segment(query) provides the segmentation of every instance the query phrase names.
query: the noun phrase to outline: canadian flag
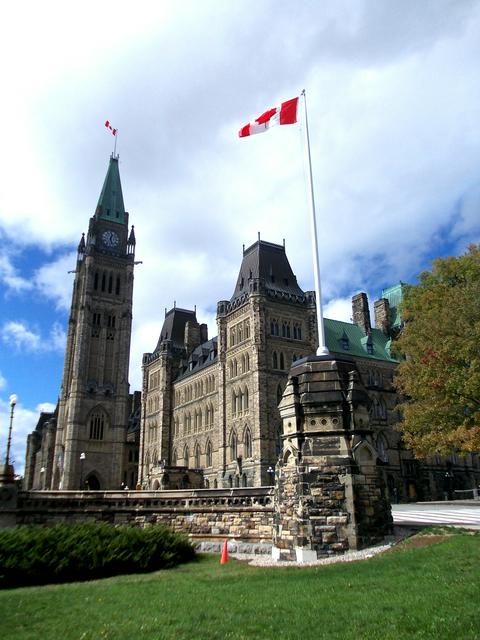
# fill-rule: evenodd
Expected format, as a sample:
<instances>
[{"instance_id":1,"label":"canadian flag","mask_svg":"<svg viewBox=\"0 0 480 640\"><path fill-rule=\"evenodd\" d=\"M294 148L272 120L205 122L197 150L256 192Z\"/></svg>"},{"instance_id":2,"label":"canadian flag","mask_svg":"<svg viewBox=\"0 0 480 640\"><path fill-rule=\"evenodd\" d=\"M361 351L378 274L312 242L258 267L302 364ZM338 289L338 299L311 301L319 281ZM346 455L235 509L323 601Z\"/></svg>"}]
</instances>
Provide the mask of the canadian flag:
<instances>
[{"instance_id":1,"label":"canadian flag","mask_svg":"<svg viewBox=\"0 0 480 640\"><path fill-rule=\"evenodd\" d=\"M293 124L297 122L298 96L266 111L252 122L246 125L239 130L239 138L245 137L266 131L272 126L277 125L282 125Z\"/></svg>"},{"instance_id":2,"label":"canadian flag","mask_svg":"<svg viewBox=\"0 0 480 640\"><path fill-rule=\"evenodd\" d=\"M112 127L109 121L107 120L105 123L105 127L109 129L112 133L115 137L116 135L118 130L117 129Z\"/></svg>"}]
</instances>

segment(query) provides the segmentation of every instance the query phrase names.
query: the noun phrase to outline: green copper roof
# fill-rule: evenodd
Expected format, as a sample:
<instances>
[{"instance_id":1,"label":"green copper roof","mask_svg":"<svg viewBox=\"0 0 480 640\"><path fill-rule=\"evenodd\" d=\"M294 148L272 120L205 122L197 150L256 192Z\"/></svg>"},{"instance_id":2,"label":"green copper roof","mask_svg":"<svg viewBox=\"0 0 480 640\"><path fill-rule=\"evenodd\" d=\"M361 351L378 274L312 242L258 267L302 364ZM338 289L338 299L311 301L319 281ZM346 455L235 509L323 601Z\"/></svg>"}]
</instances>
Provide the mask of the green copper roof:
<instances>
[{"instance_id":1,"label":"green copper roof","mask_svg":"<svg viewBox=\"0 0 480 640\"><path fill-rule=\"evenodd\" d=\"M389 302L390 314L391 327L396 328L400 327L401 323L401 319L400 314L398 310L398 305L402 302L403 298L403 291L404 283L400 282L400 283L382 290L382 298L386 298Z\"/></svg>"},{"instance_id":2,"label":"green copper roof","mask_svg":"<svg viewBox=\"0 0 480 640\"><path fill-rule=\"evenodd\" d=\"M325 335L327 346L331 353L340 353L351 356L391 362L398 362L390 354L390 350L391 340L381 330L375 329L371 329L371 335L366 336L358 326L350 323L324 318Z\"/></svg>"},{"instance_id":3,"label":"green copper roof","mask_svg":"<svg viewBox=\"0 0 480 640\"><path fill-rule=\"evenodd\" d=\"M97 206L96 213L97 219L102 219L121 224L125 224L125 211L118 164L118 157L111 156L106 176Z\"/></svg>"}]
</instances>

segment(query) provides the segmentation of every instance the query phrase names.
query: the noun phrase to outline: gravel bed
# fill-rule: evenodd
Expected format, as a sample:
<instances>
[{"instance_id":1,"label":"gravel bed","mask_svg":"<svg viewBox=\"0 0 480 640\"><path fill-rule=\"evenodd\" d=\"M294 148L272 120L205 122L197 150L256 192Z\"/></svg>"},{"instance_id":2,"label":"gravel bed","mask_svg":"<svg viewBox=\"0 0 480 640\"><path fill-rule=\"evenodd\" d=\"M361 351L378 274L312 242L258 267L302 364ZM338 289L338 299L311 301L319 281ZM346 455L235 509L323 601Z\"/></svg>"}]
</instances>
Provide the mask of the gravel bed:
<instances>
[{"instance_id":1,"label":"gravel bed","mask_svg":"<svg viewBox=\"0 0 480 640\"><path fill-rule=\"evenodd\" d=\"M275 561L269 556L258 556L250 557L239 554L235 556L238 560L249 560L249 564L254 566L273 567L307 567L364 560L391 549L395 543L391 543L385 545L377 546L364 549L357 551L350 551L345 553L318 559L314 561L305 562L287 561Z\"/></svg>"}]
</instances>

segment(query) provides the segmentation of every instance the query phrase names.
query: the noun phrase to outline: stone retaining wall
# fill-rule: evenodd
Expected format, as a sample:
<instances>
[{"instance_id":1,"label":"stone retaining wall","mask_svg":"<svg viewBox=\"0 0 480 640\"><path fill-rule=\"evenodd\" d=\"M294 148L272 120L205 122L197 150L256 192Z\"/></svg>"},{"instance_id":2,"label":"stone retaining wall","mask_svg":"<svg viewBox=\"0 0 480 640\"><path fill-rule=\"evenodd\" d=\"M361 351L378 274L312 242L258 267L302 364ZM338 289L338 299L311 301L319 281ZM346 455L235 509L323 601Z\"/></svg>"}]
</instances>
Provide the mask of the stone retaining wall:
<instances>
[{"instance_id":1,"label":"stone retaining wall","mask_svg":"<svg viewBox=\"0 0 480 640\"><path fill-rule=\"evenodd\" d=\"M104 522L115 524L134 524L140 526L148 526L154 524L165 524L177 531L185 533L195 540L211 540L228 538L254 544L270 544L272 539L273 507L273 489L269 487L253 488L184 490L168 491L31 491L18 493L16 509L9 509L17 524L42 524L49 525L61 523ZM8 509L4 508L1 515L6 516Z\"/></svg>"}]
</instances>

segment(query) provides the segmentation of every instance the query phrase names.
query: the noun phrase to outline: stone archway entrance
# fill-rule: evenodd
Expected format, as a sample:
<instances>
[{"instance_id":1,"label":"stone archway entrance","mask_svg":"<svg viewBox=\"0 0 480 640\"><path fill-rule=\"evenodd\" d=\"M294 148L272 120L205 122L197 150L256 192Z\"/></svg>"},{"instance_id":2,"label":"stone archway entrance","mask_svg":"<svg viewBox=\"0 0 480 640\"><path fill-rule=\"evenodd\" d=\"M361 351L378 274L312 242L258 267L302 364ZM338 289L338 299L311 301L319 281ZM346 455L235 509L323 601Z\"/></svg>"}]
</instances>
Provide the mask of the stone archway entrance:
<instances>
[{"instance_id":1,"label":"stone archway entrance","mask_svg":"<svg viewBox=\"0 0 480 640\"><path fill-rule=\"evenodd\" d=\"M96 490L100 490L100 482L96 474L92 473L87 476L87 477L84 482L86 490L90 490L94 491Z\"/></svg>"}]
</instances>

